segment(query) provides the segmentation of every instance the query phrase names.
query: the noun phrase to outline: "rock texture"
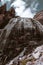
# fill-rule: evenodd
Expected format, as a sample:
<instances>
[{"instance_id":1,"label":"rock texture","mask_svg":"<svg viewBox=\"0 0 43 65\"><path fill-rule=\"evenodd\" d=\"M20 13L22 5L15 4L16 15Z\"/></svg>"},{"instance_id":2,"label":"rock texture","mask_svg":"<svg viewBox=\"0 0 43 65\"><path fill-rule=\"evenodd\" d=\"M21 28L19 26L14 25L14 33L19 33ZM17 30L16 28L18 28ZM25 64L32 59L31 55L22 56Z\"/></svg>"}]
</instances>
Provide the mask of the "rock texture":
<instances>
[{"instance_id":1,"label":"rock texture","mask_svg":"<svg viewBox=\"0 0 43 65\"><path fill-rule=\"evenodd\" d=\"M27 55L21 56L20 55L12 60L8 63L5 65L43 65L43 45L42 45L40 46L39 46L35 49L34 50L32 53ZM21 54L22 54L22 53L21 52Z\"/></svg>"},{"instance_id":2,"label":"rock texture","mask_svg":"<svg viewBox=\"0 0 43 65\"><path fill-rule=\"evenodd\" d=\"M42 19L40 16L39 19L37 17L37 13L36 15L33 19L29 18L23 18L16 16L15 15L15 11L12 7L9 11L6 11L6 4L1 7L0 8L0 65L33 65L31 64L36 65L43 65L43 27L42 23ZM38 45L39 46L40 47L36 48ZM34 51L35 48L37 49L35 50ZM36 21L38 20L39 20L40 21ZM42 46L41 46L39 45L42 45ZM42 14L41 15L42 17ZM40 20L41 19L41 22Z\"/></svg>"},{"instance_id":3,"label":"rock texture","mask_svg":"<svg viewBox=\"0 0 43 65\"><path fill-rule=\"evenodd\" d=\"M15 57L22 51L24 51L22 50L26 47L27 50L25 51L24 55L28 55L27 54L32 52L34 49L35 48L38 46L43 44L43 40L42 42L43 38L43 27L41 23L40 22L30 18L31 19L27 18L23 18L20 17L16 18L12 18L6 26L5 26L0 35L0 47L2 55L1 58L2 59L0 63L2 62L2 65L4 65ZM30 49L31 47L31 51ZM6 53L6 51L7 51L7 52ZM30 51L30 52L29 53L29 51Z\"/></svg>"},{"instance_id":4,"label":"rock texture","mask_svg":"<svg viewBox=\"0 0 43 65\"><path fill-rule=\"evenodd\" d=\"M15 15L15 11L14 8L10 8L10 10L8 11L6 11L6 4L4 4L4 5L0 7L0 29L2 29L6 26L8 22L11 18L16 17Z\"/></svg>"},{"instance_id":5,"label":"rock texture","mask_svg":"<svg viewBox=\"0 0 43 65\"><path fill-rule=\"evenodd\" d=\"M18 62L14 62L14 60L12 60L12 63L10 62L8 65L13 65L14 64L14 65L18 65L19 64L19 65L43 65L43 45L36 48L31 54L29 54L27 56L25 55L25 56L19 58L19 61L17 60ZM11 64L10 63L11 63Z\"/></svg>"},{"instance_id":6,"label":"rock texture","mask_svg":"<svg viewBox=\"0 0 43 65\"><path fill-rule=\"evenodd\" d=\"M34 17L34 19L38 20L42 25L43 23L43 10L37 13L36 14Z\"/></svg>"}]
</instances>

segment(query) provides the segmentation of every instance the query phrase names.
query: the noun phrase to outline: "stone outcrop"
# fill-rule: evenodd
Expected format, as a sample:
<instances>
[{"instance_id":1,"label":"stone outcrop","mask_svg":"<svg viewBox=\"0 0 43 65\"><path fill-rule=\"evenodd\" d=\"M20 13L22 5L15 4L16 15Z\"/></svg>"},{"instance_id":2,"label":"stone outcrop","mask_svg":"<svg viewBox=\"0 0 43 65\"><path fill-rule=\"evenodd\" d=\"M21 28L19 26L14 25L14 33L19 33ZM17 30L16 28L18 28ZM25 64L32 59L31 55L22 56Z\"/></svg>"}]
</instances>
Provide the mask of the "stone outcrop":
<instances>
[{"instance_id":1,"label":"stone outcrop","mask_svg":"<svg viewBox=\"0 0 43 65\"><path fill-rule=\"evenodd\" d=\"M32 52L34 49L35 48L38 46L43 44L43 40L42 42L43 38L43 28L42 24L38 21L30 18L23 18L19 17L17 18L12 18L6 26L5 26L0 35L0 47L1 45L0 49L2 50L2 60L1 61L3 62L2 65L6 64L8 62L18 55L21 51L24 51L22 50L26 47L28 50L29 51L26 50L24 54L25 55L26 54L27 56L27 54ZM31 50L28 49L32 48L31 49ZM6 51L7 51L7 52L6 53Z\"/></svg>"},{"instance_id":2,"label":"stone outcrop","mask_svg":"<svg viewBox=\"0 0 43 65\"><path fill-rule=\"evenodd\" d=\"M0 7L0 65L33 65L31 64L36 65L43 65L43 24L42 19L43 21L42 17L43 19L43 13L42 15L43 12L35 15L33 19L29 18L23 18L16 16L15 15L15 10L12 8L11 7L9 11L6 11L6 3L4 6ZM36 50L33 49L37 48L36 49Z\"/></svg>"}]
</instances>

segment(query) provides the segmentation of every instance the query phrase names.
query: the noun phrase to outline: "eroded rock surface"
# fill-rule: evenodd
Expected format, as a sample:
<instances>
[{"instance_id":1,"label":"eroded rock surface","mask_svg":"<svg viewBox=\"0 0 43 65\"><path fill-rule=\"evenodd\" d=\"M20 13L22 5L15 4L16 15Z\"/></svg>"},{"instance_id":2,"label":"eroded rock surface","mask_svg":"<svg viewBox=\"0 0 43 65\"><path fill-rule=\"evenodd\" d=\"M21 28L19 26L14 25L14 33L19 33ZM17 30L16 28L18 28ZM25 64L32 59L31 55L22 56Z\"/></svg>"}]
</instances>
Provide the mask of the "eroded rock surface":
<instances>
[{"instance_id":1,"label":"eroded rock surface","mask_svg":"<svg viewBox=\"0 0 43 65\"><path fill-rule=\"evenodd\" d=\"M1 57L1 61L0 64L2 61L2 65L4 65L15 57L20 54L21 50L22 52L25 47L26 49L26 50L24 54L25 55L26 55L32 52L34 49L35 48L38 46L43 44L43 26L39 21L29 18L31 19L27 18L23 18L20 17L16 18L12 18L9 22L4 28L0 35L0 47L1 45L0 49L3 51L1 51L2 55ZM31 49L30 50L30 48L31 48Z\"/></svg>"}]
</instances>

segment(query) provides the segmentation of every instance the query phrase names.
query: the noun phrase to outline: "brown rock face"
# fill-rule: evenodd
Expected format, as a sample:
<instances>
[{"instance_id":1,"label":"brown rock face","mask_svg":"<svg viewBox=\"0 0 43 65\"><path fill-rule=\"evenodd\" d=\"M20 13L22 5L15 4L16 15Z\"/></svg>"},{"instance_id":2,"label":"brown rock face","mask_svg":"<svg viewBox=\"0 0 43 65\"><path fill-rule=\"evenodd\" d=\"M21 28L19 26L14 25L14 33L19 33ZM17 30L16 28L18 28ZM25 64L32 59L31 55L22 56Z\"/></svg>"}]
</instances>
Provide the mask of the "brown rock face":
<instances>
[{"instance_id":1,"label":"brown rock face","mask_svg":"<svg viewBox=\"0 0 43 65\"><path fill-rule=\"evenodd\" d=\"M4 14L0 14L0 27L3 22L4 18Z\"/></svg>"},{"instance_id":2,"label":"brown rock face","mask_svg":"<svg viewBox=\"0 0 43 65\"><path fill-rule=\"evenodd\" d=\"M32 52L34 46L34 48L39 45L39 43L43 39L43 36L40 35L43 34L43 28L42 28L42 24L40 22L32 19L29 19L29 18L21 18L21 17L18 17L18 18L13 18L9 21L9 23L5 26L1 34L0 34L0 46L2 46L0 48L2 50L2 60L1 60L3 62L2 65L4 64L4 65L12 59L17 56L26 46L28 50L30 51L30 52L27 51L26 52L30 53L30 52ZM31 48L31 50L29 50ZM41 45L42 43L40 44ZM41 24L39 25L39 24ZM40 31L40 30L42 30ZM38 33L38 32L40 32ZM37 35L37 34L39 34ZM6 52L6 51L8 51ZM41 28L41 29L40 28ZM38 31L38 32L37 32ZM26 53L25 54L26 54Z\"/></svg>"},{"instance_id":3,"label":"brown rock face","mask_svg":"<svg viewBox=\"0 0 43 65\"><path fill-rule=\"evenodd\" d=\"M4 5L0 7L0 29L3 29L7 24L11 18L15 17L15 10L12 8L11 7L9 11L6 11L6 4L4 4Z\"/></svg>"},{"instance_id":4,"label":"brown rock face","mask_svg":"<svg viewBox=\"0 0 43 65\"><path fill-rule=\"evenodd\" d=\"M43 23L43 10L37 13L36 14L34 17L34 19L38 20L42 25Z\"/></svg>"},{"instance_id":5,"label":"brown rock face","mask_svg":"<svg viewBox=\"0 0 43 65\"><path fill-rule=\"evenodd\" d=\"M6 10L6 4L5 4L1 6L0 9L0 14L5 14Z\"/></svg>"}]
</instances>

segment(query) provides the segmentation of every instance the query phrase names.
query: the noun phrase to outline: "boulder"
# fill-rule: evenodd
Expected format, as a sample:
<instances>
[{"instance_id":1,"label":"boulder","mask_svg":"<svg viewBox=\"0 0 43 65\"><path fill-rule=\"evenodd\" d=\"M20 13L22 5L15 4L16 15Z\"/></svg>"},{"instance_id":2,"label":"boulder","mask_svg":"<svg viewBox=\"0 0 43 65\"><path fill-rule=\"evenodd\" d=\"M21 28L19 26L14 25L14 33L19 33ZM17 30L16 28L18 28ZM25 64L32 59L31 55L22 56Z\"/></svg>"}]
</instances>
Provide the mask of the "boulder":
<instances>
[{"instance_id":1,"label":"boulder","mask_svg":"<svg viewBox=\"0 0 43 65\"><path fill-rule=\"evenodd\" d=\"M34 17L34 19L38 20L43 26L43 10L37 13L36 14Z\"/></svg>"},{"instance_id":2,"label":"boulder","mask_svg":"<svg viewBox=\"0 0 43 65\"><path fill-rule=\"evenodd\" d=\"M18 17L18 18L12 18L9 22L4 28L3 31L1 32L1 34L0 34L0 45L1 47L0 48L2 49L2 53L3 55L2 55L2 61L3 61L3 64L2 65L4 64L4 65L15 57L20 54L19 54L21 51L23 51L23 49L26 47L30 52L29 52L30 53L32 52L33 48L36 48L37 46L39 46L39 43L40 41L43 40L43 36L42 36L43 35L43 27L42 24L38 21L30 18L21 18L21 17ZM41 46L43 43L40 44ZM6 51L8 51L6 52ZM39 24L40 24L40 25ZM31 48L31 49L30 48ZM29 49L30 49L30 50ZM27 52L27 51L26 52Z\"/></svg>"}]
</instances>

